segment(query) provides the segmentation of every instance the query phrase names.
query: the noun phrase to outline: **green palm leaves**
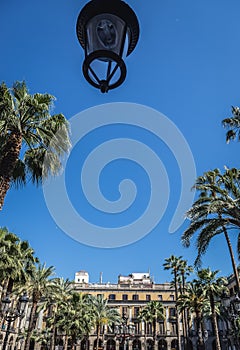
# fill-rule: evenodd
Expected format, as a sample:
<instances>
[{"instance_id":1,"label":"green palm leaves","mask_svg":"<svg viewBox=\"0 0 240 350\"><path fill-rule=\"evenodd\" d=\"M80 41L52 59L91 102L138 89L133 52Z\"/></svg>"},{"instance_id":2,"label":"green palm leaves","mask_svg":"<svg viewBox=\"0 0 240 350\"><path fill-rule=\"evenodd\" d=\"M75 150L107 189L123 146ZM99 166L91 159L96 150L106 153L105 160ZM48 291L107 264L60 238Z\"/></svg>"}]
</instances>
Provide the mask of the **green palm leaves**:
<instances>
[{"instance_id":1,"label":"green palm leaves","mask_svg":"<svg viewBox=\"0 0 240 350\"><path fill-rule=\"evenodd\" d=\"M34 255L34 251L29 245L27 241L22 241L13 233L8 231L7 228L0 228L0 283L2 287L2 291L3 295L5 295L12 292L13 282L21 283L25 283L27 279L29 274L34 270L35 264L38 260Z\"/></svg>"},{"instance_id":2,"label":"green palm leaves","mask_svg":"<svg viewBox=\"0 0 240 350\"><path fill-rule=\"evenodd\" d=\"M182 236L182 241L185 247L189 247L191 238L197 232L197 247L198 253L195 262L195 266L200 266L202 256L206 251L213 237L223 233L227 243L238 289L239 291L239 282L238 275L231 243L227 230L238 228L240 227L240 170L234 168L230 169L226 168L223 174L217 169L205 173L196 180L195 187L199 193L198 199L194 203L187 213L187 217L190 221L190 225L185 231ZM238 254L240 251L240 243L238 246ZM240 242L240 235L237 240Z\"/></svg>"},{"instance_id":3,"label":"green palm leaves","mask_svg":"<svg viewBox=\"0 0 240 350\"><path fill-rule=\"evenodd\" d=\"M171 274L173 275L173 279L172 284L174 288L175 292L175 300L178 300L179 294L179 293L184 294L185 292L186 277L193 271L192 267L188 265L186 260L182 259L182 256L177 257L173 255L169 256L171 257L165 259L165 263L163 265L164 269L167 270L171 270ZM178 309L176 313L177 329L178 345L179 349L181 348L180 327L180 319L178 311ZM188 329L186 318L185 310L182 310L183 314L183 325L184 339L188 338L187 337Z\"/></svg>"},{"instance_id":4,"label":"green palm leaves","mask_svg":"<svg viewBox=\"0 0 240 350\"><path fill-rule=\"evenodd\" d=\"M116 324L119 324L121 319L118 310L114 308L109 308L107 299L104 299L103 295L98 295L97 297L93 297L91 301L92 301L92 309L93 323L96 328L97 332L97 335L96 350L98 350L99 344L100 335L101 327L104 326Z\"/></svg>"},{"instance_id":5,"label":"green palm leaves","mask_svg":"<svg viewBox=\"0 0 240 350\"><path fill-rule=\"evenodd\" d=\"M198 274L198 280L195 280L196 286L202 289L202 295L208 299L210 303L211 314L213 323L214 332L216 339L216 350L221 350L221 349L218 326L217 319L216 300L220 298L226 290L227 280L222 277L217 277L218 271L212 271L209 268L198 271L197 276Z\"/></svg>"},{"instance_id":6,"label":"green palm leaves","mask_svg":"<svg viewBox=\"0 0 240 350\"><path fill-rule=\"evenodd\" d=\"M227 133L226 134L226 140L228 144L231 140L237 139L240 140L240 111L239 107L232 107L232 117L224 119L222 122L224 128L228 129Z\"/></svg>"},{"instance_id":7,"label":"green palm leaves","mask_svg":"<svg viewBox=\"0 0 240 350\"><path fill-rule=\"evenodd\" d=\"M220 298L227 289L227 280L222 277L217 277L218 271L212 271L208 268L206 269L202 269L197 272L197 278L190 282L186 284L185 293L179 295L177 302L177 306L181 312L185 310L194 315L196 324L195 327L199 336L199 345L202 345L204 341L203 336L205 329L204 330L203 318L211 317L213 324L214 333L216 338L216 349L221 350L219 335L218 325L217 320L217 314L219 314L220 307L219 302Z\"/></svg>"},{"instance_id":8,"label":"green palm leaves","mask_svg":"<svg viewBox=\"0 0 240 350\"><path fill-rule=\"evenodd\" d=\"M140 320L151 323L153 327L153 337L155 345L156 345L156 336L157 322L158 322L165 319L165 311L163 305L160 301L151 301L147 303L147 304L141 311L138 317L139 319Z\"/></svg>"},{"instance_id":9,"label":"green palm leaves","mask_svg":"<svg viewBox=\"0 0 240 350\"><path fill-rule=\"evenodd\" d=\"M70 148L69 131L69 127L65 117L61 114L51 115L51 111L53 106L54 97L49 94L36 94L30 95L25 82L16 82L11 90L3 82L0 86L0 211L2 208L5 196L12 182L18 185L25 185L29 180L36 184L38 184L48 176L57 174L61 168L61 158Z\"/></svg>"},{"instance_id":10,"label":"green palm leaves","mask_svg":"<svg viewBox=\"0 0 240 350\"><path fill-rule=\"evenodd\" d=\"M31 274L29 274L25 284L21 289L26 290L31 300L31 309L29 319L29 323L26 336L25 345L25 350L28 350L30 346L30 342L32 334L36 326L36 323L38 312L37 308L42 298L49 293L52 287L52 283L50 279L53 275L54 269L53 267L47 267L44 265L38 264L33 270Z\"/></svg>"},{"instance_id":11,"label":"green palm leaves","mask_svg":"<svg viewBox=\"0 0 240 350\"><path fill-rule=\"evenodd\" d=\"M156 322L160 320L164 320L165 317L164 312L164 308L162 303L158 301L150 301L141 311L139 315L139 319L148 322Z\"/></svg>"},{"instance_id":12,"label":"green palm leaves","mask_svg":"<svg viewBox=\"0 0 240 350\"><path fill-rule=\"evenodd\" d=\"M68 294L68 299L58 303L56 312L49 321L49 324L56 327L60 333L65 335L65 349L67 346L68 340L70 340L73 347L77 340L88 336L93 326L93 322L91 300L90 296L86 294L84 295L76 292L72 292Z\"/></svg>"}]
</instances>

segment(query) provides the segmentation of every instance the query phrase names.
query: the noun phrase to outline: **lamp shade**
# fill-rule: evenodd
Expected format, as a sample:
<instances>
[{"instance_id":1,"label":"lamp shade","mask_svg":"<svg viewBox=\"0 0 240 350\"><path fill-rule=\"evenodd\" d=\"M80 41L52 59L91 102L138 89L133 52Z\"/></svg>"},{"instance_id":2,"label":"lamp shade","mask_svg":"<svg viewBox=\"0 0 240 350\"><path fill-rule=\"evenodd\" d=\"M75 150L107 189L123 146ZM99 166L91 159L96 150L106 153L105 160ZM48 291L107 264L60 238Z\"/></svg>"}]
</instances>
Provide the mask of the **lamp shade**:
<instances>
[{"instance_id":1,"label":"lamp shade","mask_svg":"<svg viewBox=\"0 0 240 350\"><path fill-rule=\"evenodd\" d=\"M78 17L76 29L78 39L85 52L85 59L83 63L83 73L87 81L93 86L105 92L118 86L125 80L126 74L126 67L123 59L124 53L127 57L133 51L137 43L139 36L139 26L137 18L133 10L124 2L120 0L92 0L83 7ZM98 66L96 63L98 60Z\"/></svg>"}]
</instances>

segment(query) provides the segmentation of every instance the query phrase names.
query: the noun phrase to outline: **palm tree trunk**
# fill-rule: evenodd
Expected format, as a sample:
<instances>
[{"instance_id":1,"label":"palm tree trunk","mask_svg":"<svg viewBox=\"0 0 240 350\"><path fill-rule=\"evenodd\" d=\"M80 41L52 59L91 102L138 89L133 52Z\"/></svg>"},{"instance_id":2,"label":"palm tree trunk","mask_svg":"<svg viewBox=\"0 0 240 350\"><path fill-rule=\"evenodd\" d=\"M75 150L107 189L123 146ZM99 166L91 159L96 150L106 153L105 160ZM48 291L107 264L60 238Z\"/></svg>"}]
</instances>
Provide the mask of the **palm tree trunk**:
<instances>
[{"instance_id":1,"label":"palm tree trunk","mask_svg":"<svg viewBox=\"0 0 240 350\"><path fill-rule=\"evenodd\" d=\"M200 310L195 310L196 316L196 324L198 340L198 349L204 349L204 343L202 335L203 334L202 325L202 314ZM201 334L201 338L200 336Z\"/></svg>"},{"instance_id":2,"label":"palm tree trunk","mask_svg":"<svg viewBox=\"0 0 240 350\"><path fill-rule=\"evenodd\" d=\"M183 320L183 330L184 346L184 350L188 350L189 345L188 336L188 329L187 318L186 309L185 307L182 314ZM181 273L182 277L182 293L185 294L185 276L183 272Z\"/></svg>"},{"instance_id":3,"label":"palm tree trunk","mask_svg":"<svg viewBox=\"0 0 240 350\"><path fill-rule=\"evenodd\" d=\"M215 307L214 298L212 294L210 296L210 300L211 310L212 314L213 326L216 342L216 350L221 350L221 347L220 342L218 329L217 318Z\"/></svg>"},{"instance_id":4,"label":"palm tree trunk","mask_svg":"<svg viewBox=\"0 0 240 350\"><path fill-rule=\"evenodd\" d=\"M31 336L35 326L35 321L37 306L37 302L33 302L30 314L29 323L29 324L26 337L25 343L24 350L29 350L30 346Z\"/></svg>"},{"instance_id":5,"label":"palm tree trunk","mask_svg":"<svg viewBox=\"0 0 240 350\"><path fill-rule=\"evenodd\" d=\"M181 350L181 343L180 328L179 315L178 310L176 305L176 327L177 337L178 345L178 349ZM178 271L174 270L174 280L175 292L176 302L178 299L178 294L177 277L177 272Z\"/></svg>"},{"instance_id":6,"label":"palm tree trunk","mask_svg":"<svg viewBox=\"0 0 240 350\"><path fill-rule=\"evenodd\" d=\"M187 328L186 323L186 310L184 309L182 313L182 317L183 323L182 321L183 331L183 349L186 350L187 350L187 331L186 326Z\"/></svg>"},{"instance_id":7,"label":"palm tree trunk","mask_svg":"<svg viewBox=\"0 0 240 350\"><path fill-rule=\"evenodd\" d=\"M7 290L7 294L10 293L8 294L12 293L13 286L14 284L14 280L10 277L8 281Z\"/></svg>"},{"instance_id":8,"label":"palm tree trunk","mask_svg":"<svg viewBox=\"0 0 240 350\"><path fill-rule=\"evenodd\" d=\"M67 350L68 348L68 337L69 339L68 335L66 335L64 341L64 350Z\"/></svg>"},{"instance_id":9,"label":"palm tree trunk","mask_svg":"<svg viewBox=\"0 0 240 350\"><path fill-rule=\"evenodd\" d=\"M100 349L99 348L99 344L100 334L100 325L97 325L97 333L96 346L96 350Z\"/></svg>"},{"instance_id":10,"label":"palm tree trunk","mask_svg":"<svg viewBox=\"0 0 240 350\"><path fill-rule=\"evenodd\" d=\"M72 335L72 339L70 340L72 340L71 349L74 350L76 346L76 335L74 335L76 334Z\"/></svg>"},{"instance_id":11,"label":"palm tree trunk","mask_svg":"<svg viewBox=\"0 0 240 350\"><path fill-rule=\"evenodd\" d=\"M55 323L52 327L52 334L50 340L50 350L54 350L55 348L55 342L56 332L56 328Z\"/></svg>"},{"instance_id":12,"label":"palm tree trunk","mask_svg":"<svg viewBox=\"0 0 240 350\"><path fill-rule=\"evenodd\" d=\"M0 210L2 210L5 198L8 190L9 190L10 186L11 178L13 174L14 169L18 160L21 149L22 143L22 136L20 132L13 132L8 136L8 140L5 147L3 151L4 156L3 157L0 166Z\"/></svg>"},{"instance_id":13,"label":"palm tree trunk","mask_svg":"<svg viewBox=\"0 0 240 350\"><path fill-rule=\"evenodd\" d=\"M230 240L225 226L222 226L225 238L227 242L228 247L231 259L233 271L236 283L237 291L237 293L239 293L240 289L239 277L237 268L234 256L232 247L231 242Z\"/></svg>"},{"instance_id":14,"label":"palm tree trunk","mask_svg":"<svg viewBox=\"0 0 240 350\"><path fill-rule=\"evenodd\" d=\"M155 345L157 345L156 340L156 318L154 318L153 323L153 336L154 340L153 338L154 342L154 350L157 350L157 346Z\"/></svg>"}]
</instances>

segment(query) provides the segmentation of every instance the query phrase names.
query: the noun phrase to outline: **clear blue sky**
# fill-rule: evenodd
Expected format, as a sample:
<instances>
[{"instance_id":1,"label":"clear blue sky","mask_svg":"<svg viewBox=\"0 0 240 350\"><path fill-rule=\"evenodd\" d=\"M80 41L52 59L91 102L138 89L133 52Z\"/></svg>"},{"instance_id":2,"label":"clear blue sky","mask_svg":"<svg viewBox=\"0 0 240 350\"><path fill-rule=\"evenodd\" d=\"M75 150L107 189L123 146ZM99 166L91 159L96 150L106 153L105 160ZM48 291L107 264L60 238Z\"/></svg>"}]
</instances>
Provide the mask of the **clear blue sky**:
<instances>
[{"instance_id":1,"label":"clear blue sky","mask_svg":"<svg viewBox=\"0 0 240 350\"><path fill-rule=\"evenodd\" d=\"M239 63L240 49L239 45L240 33L239 22L240 4L238 0L165 1L151 0L151 2L128 0L140 22L140 38L136 49L126 60L128 74L122 86L106 94L102 94L87 83L82 76L81 67L84 53L78 42L75 31L77 16L86 1L44 0L40 2L25 0L25 2L0 0L0 79L10 87L15 80L25 80L31 92L52 93L56 98L54 113L63 113L69 120L75 115L97 105L121 102L139 104L163 113L184 136L192 152L198 176L208 169L238 166L240 143L225 144L225 133L220 121L231 114L231 105L240 105L240 92L239 88L240 74ZM180 196L181 182L178 164L163 140L136 126L119 124L118 113L112 120L112 124L93 131L72 149L66 172L68 194L77 212L87 220L100 226L117 227L129 224L145 211L151 190L148 174L135 162L122 158L105 167L101 173L99 185L108 200L117 200L116 189L122 179L129 178L135 183L137 195L133 206L119 214L102 215L91 207L83 195L80 179L85 156L101 142L114 138L135 139L152 148L164 165L169 179L170 194L167 208L162 218L155 228L142 239L132 244L116 248L100 248L88 246L70 238L53 219L48 210L41 187L37 189L30 185L18 191L12 189L8 192L4 208L0 215L0 226L6 226L22 238L28 240L39 258L48 265L54 265L58 276L73 278L75 271L82 269L89 271L91 282L98 281L100 272L103 272L103 281L116 282L118 274L127 274L134 272L150 271L157 283L171 280L170 274L162 269L163 260L172 254L181 255L192 264L196 255L194 244L188 250L182 247L180 241L181 234L187 226L187 221L174 233L169 233L169 227ZM221 271L222 275L231 273L230 261L224 240L219 237L212 242L203 260L204 265ZM87 120L79 118L79 133ZM235 250L237 243L232 232L232 242ZM150 162L150 168L155 169L155 161Z\"/></svg>"}]
</instances>

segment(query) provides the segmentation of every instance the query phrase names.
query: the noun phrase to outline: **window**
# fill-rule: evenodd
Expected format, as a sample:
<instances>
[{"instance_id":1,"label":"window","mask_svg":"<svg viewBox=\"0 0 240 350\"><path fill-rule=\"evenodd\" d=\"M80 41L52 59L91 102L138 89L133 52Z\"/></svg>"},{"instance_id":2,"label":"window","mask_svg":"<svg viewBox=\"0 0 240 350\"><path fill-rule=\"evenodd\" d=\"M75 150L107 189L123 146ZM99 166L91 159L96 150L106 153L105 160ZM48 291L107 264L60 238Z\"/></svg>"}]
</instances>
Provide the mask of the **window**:
<instances>
[{"instance_id":1,"label":"window","mask_svg":"<svg viewBox=\"0 0 240 350\"><path fill-rule=\"evenodd\" d=\"M122 317L127 317L128 315L128 308L126 307L122 307Z\"/></svg>"},{"instance_id":2,"label":"window","mask_svg":"<svg viewBox=\"0 0 240 350\"><path fill-rule=\"evenodd\" d=\"M122 296L122 300L123 300L127 301L128 299L128 295L127 294L123 294Z\"/></svg>"},{"instance_id":3,"label":"window","mask_svg":"<svg viewBox=\"0 0 240 350\"><path fill-rule=\"evenodd\" d=\"M171 317L175 317L176 315L176 309L174 308L170 308L169 311L169 316Z\"/></svg>"},{"instance_id":4,"label":"window","mask_svg":"<svg viewBox=\"0 0 240 350\"><path fill-rule=\"evenodd\" d=\"M110 294L109 296L109 300L115 300L116 299L116 295L114 294Z\"/></svg>"},{"instance_id":5,"label":"window","mask_svg":"<svg viewBox=\"0 0 240 350\"><path fill-rule=\"evenodd\" d=\"M146 301L151 301L151 295L147 294L146 297Z\"/></svg>"},{"instance_id":6,"label":"window","mask_svg":"<svg viewBox=\"0 0 240 350\"><path fill-rule=\"evenodd\" d=\"M146 324L146 332L148 335L152 335L152 323L148 322Z\"/></svg>"},{"instance_id":7,"label":"window","mask_svg":"<svg viewBox=\"0 0 240 350\"><path fill-rule=\"evenodd\" d=\"M138 307L134 307L134 318L137 318L139 314L140 308Z\"/></svg>"},{"instance_id":8,"label":"window","mask_svg":"<svg viewBox=\"0 0 240 350\"><path fill-rule=\"evenodd\" d=\"M166 334L165 333L165 327L163 322L159 322L159 333L162 335Z\"/></svg>"},{"instance_id":9,"label":"window","mask_svg":"<svg viewBox=\"0 0 240 350\"><path fill-rule=\"evenodd\" d=\"M158 295L158 300L161 301L163 300L163 296L162 295Z\"/></svg>"},{"instance_id":10,"label":"window","mask_svg":"<svg viewBox=\"0 0 240 350\"><path fill-rule=\"evenodd\" d=\"M176 323L172 323L171 326L172 330L171 331L172 335L176 335L177 333Z\"/></svg>"},{"instance_id":11,"label":"window","mask_svg":"<svg viewBox=\"0 0 240 350\"><path fill-rule=\"evenodd\" d=\"M136 334L140 334L140 323L138 322L136 323L134 323L135 330L134 333Z\"/></svg>"},{"instance_id":12,"label":"window","mask_svg":"<svg viewBox=\"0 0 240 350\"><path fill-rule=\"evenodd\" d=\"M174 295L170 295L170 300L173 301L174 301Z\"/></svg>"},{"instance_id":13,"label":"window","mask_svg":"<svg viewBox=\"0 0 240 350\"><path fill-rule=\"evenodd\" d=\"M137 301L139 300L139 295L135 294L132 296L132 300Z\"/></svg>"}]
</instances>

